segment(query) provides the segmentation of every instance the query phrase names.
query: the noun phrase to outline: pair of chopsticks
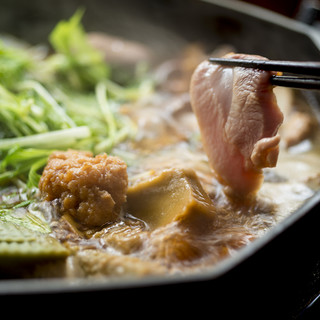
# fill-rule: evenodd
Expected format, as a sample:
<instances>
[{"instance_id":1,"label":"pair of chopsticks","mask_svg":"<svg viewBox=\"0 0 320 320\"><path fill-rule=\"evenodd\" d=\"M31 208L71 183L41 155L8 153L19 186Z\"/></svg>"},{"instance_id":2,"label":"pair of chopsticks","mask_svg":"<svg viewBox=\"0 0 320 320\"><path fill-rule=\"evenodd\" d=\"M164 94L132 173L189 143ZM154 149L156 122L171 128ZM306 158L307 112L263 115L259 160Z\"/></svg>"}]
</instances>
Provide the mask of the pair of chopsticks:
<instances>
[{"instance_id":1,"label":"pair of chopsticks","mask_svg":"<svg viewBox=\"0 0 320 320\"><path fill-rule=\"evenodd\" d=\"M276 86L280 86L303 89L307 89L320 90L320 62L311 62L289 61L265 60L253 60L239 59L217 58L209 58L209 62L225 66L251 68L269 71L284 72L291 75L273 75L270 80L271 84Z\"/></svg>"}]
</instances>

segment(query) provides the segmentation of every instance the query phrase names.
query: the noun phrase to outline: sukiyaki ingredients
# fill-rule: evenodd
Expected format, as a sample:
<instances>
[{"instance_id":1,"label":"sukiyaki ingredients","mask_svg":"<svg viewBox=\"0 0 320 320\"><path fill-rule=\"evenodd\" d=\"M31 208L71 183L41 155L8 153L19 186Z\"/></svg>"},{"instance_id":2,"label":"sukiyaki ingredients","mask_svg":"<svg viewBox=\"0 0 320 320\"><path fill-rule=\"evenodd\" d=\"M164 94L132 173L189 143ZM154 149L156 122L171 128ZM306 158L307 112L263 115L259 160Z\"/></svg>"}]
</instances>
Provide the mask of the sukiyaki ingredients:
<instances>
[{"instance_id":1,"label":"sukiyaki ingredients","mask_svg":"<svg viewBox=\"0 0 320 320\"><path fill-rule=\"evenodd\" d=\"M270 72L213 66L206 62L199 66L192 79L190 100L189 90L190 78L194 70L207 56L200 44L188 45L174 58L168 50L166 58L151 47L140 46L141 50L151 51L152 57L133 56L126 45L135 47L136 43L100 33L86 34L81 23L82 11L78 11L71 19L59 23L48 38L52 48L33 47L23 43L13 46L1 36L0 53L0 86L0 277L42 277L83 278L100 277L107 281L113 277L198 273L215 265L265 233L295 210L319 188L319 133L317 129L307 151L293 154L293 148L283 148L276 169L264 170L265 180L254 201L233 201L237 198L247 199L256 192L262 181L262 168L277 163L279 139L277 130L282 121L282 115L278 108L269 83ZM313 117L307 106L302 106L294 92L287 89L285 97L279 103L288 120L297 111ZM222 182L230 197L221 192ZM301 134L309 126L306 120L302 127ZM200 138L198 122L202 131L203 148ZM110 50L120 54L112 57Z\"/></svg>"},{"instance_id":2,"label":"sukiyaki ingredients","mask_svg":"<svg viewBox=\"0 0 320 320\"><path fill-rule=\"evenodd\" d=\"M103 154L93 157L91 152L85 152L70 150L65 152L55 152L51 155L40 179L39 188L43 200L51 201L56 200L61 214L68 214L84 227L89 228L96 227L100 227L109 222L113 222L119 219L119 215L122 204L125 202L128 182L128 178L125 163L117 157L109 156Z\"/></svg>"},{"instance_id":3,"label":"sukiyaki ingredients","mask_svg":"<svg viewBox=\"0 0 320 320\"><path fill-rule=\"evenodd\" d=\"M106 64L101 53L93 47L91 46L86 33L81 23L83 12L83 10L78 10L71 18L70 20L59 22L50 35L49 39L51 44L56 51L55 55L50 57L51 63L56 69L61 77L68 82L74 87L80 89L94 88L95 84L106 79L109 74L109 68Z\"/></svg>"},{"instance_id":4,"label":"sukiyaki ingredients","mask_svg":"<svg viewBox=\"0 0 320 320\"><path fill-rule=\"evenodd\" d=\"M0 228L1 232L0 237L0 259L6 261L7 263L17 261L26 261L44 259L49 259L65 257L68 255L68 250L56 239L47 235L36 233L22 225L17 225L12 222L8 222L0 221Z\"/></svg>"},{"instance_id":5,"label":"sukiyaki ingredients","mask_svg":"<svg viewBox=\"0 0 320 320\"><path fill-rule=\"evenodd\" d=\"M8 272L13 273L18 272L18 270L9 270L12 265L18 265L23 266L27 263L32 263L47 260L52 260L64 258L70 253L60 242L49 234L51 231L49 226L40 212L38 211L31 212L27 208L15 206L10 209L1 209L0 216L0 270L8 268Z\"/></svg>"},{"instance_id":6,"label":"sukiyaki ingredients","mask_svg":"<svg viewBox=\"0 0 320 320\"><path fill-rule=\"evenodd\" d=\"M133 66L142 62L152 62L153 54L149 47L140 43L132 41L127 40L120 37L113 36L100 32L92 32L88 34L88 40L91 45L95 48L101 52L106 62L110 63L114 66L118 66L121 68Z\"/></svg>"},{"instance_id":7,"label":"sukiyaki ingredients","mask_svg":"<svg viewBox=\"0 0 320 320\"><path fill-rule=\"evenodd\" d=\"M198 233L203 233L210 224L214 221L215 209L211 200L202 187L194 171L190 169L189 170L179 169L169 169L163 171L159 174L155 174L139 182L128 188L127 197L128 212L132 215L146 222L151 230L165 226L172 222L177 222L181 226Z\"/></svg>"},{"instance_id":8,"label":"sukiyaki ingredients","mask_svg":"<svg viewBox=\"0 0 320 320\"><path fill-rule=\"evenodd\" d=\"M214 170L218 179L225 187L225 193L235 198L248 199L258 191L263 181L262 168L267 167L274 167L277 162L280 138L276 133L283 120L283 116L278 106L270 84L271 72L263 71L254 69L223 67L204 61L196 68L191 81L191 102L199 124L204 148L208 156L210 164ZM229 53L225 58L244 59L266 59L259 56Z\"/></svg>"},{"instance_id":9,"label":"sukiyaki ingredients","mask_svg":"<svg viewBox=\"0 0 320 320\"><path fill-rule=\"evenodd\" d=\"M194 44L187 46L180 56L174 59L167 60L158 66L155 72L154 76L159 89L175 94L179 94L187 92L189 88L190 83L190 79L192 75L194 70L197 66L205 57L205 55L202 47L197 44Z\"/></svg>"},{"instance_id":10,"label":"sukiyaki ingredients","mask_svg":"<svg viewBox=\"0 0 320 320\"><path fill-rule=\"evenodd\" d=\"M78 268L76 276L80 276L83 277L83 275L90 276L124 276L128 277L133 276L145 276L153 274L162 274L165 272L165 268L155 261L143 261L137 257L131 256L125 256L113 255L102 252L97 250L89 249L90 250L85 250L79 253L76 258L76 263L78 266Z\"/></svg>"},{"instance_id":11,"label":"sukiyaki ingredients","mask_svg":"<svg viewBox=\"0 0 320 320\"><path fill-rule=\"evenodd\" d=\"M122 83L117 82L119 72L110 69L101 52L92 46L81 22L83 11L79 10L68 20L59 22L49 36L50 48L43 46L32 46L10 36L0 36L0 146L1 155L0 168L0 185L19 185L26 184L30 187L37 187L39 179L29 179L43 168L50 153L55 150L65 150L69 148L80 150L88 150L96 154L105 152L109 153L120 143L134 137L136 133L136 125L122 110L123 105L140 99L153 92L153 82L147 73L147 68L141 69L135 74L130 73L130 82Z\"/></svg>"},{"instance_id":12,"label":"sukiyaki ingredients","mask_svg":"<svg viewBox=\"0 0 320 320\"><path fill-rule=\"evenodd\" d=\"M314 118L309 113L298 111L293 111L286 119L286 121L283 126L283 130L281 131L281 135L287 147L293 146L299 143L304 140L312 137L315 130L317 124Z\"/></svg>"}]
</instances>

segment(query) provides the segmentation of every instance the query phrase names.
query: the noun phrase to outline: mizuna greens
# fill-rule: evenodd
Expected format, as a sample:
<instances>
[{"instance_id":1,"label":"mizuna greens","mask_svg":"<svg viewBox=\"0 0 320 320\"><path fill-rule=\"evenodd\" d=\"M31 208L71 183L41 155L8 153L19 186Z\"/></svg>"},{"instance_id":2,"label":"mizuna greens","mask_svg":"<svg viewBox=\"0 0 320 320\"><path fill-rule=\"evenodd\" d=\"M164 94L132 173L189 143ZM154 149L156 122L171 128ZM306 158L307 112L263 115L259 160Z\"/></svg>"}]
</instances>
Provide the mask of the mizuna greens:
<instances>
[{"instance_id":1,"label":"mizuna greens","mask_svg":"<svg viewBox=\"0 0 320 320\"><path fill-rule=\"evenodd\" d=\"M146 77L132 77L130 83L118 84L113 81L112 68L104 60L101 53L91 46L81 22L84 11L79 9L69 20L59 22L49 36L50 50L39 47L33 47L18 41L0 37L0 218L0 250L1 268L12 261L19 262L40 259L64 258L69 254L68 250L50 235L51 230L41 210L37 210L36 196L41 172L45 165L50 154L55 150L78 149L89 150L96 154L103 152L110 153L117 144L133 136L136 129L130 119L119 111L120 106L126 102L136 100L152 89L152 82Z\"/></svg>"},{"instance_id":2,"label":"mizuna greens","mask_svg":"<svg viewBox=\"0 0 320 320\"><path fill-rule=\"evenodd\" d=\"M14 185L29 188L36 188L39 180L39 173L46 163L48 156L53 150L70 148L91 150L95 154L103 152L111 152L113 147L119 143L133 136L135 132L135 127L129 118L119 112L119 106L126 101L137 100L152 89L152 82L146 77L133 78L129 83L119 85L112 80L112 68L104 60L100 52L89 44L86 33L81 23L84 10L79 10L67 21L62 21L58 23L49 36L49 41L54 51L51 55L45 54L39 48L10 45L0 39L0 182L2 186Z\"/></svg>"}]
</instances>

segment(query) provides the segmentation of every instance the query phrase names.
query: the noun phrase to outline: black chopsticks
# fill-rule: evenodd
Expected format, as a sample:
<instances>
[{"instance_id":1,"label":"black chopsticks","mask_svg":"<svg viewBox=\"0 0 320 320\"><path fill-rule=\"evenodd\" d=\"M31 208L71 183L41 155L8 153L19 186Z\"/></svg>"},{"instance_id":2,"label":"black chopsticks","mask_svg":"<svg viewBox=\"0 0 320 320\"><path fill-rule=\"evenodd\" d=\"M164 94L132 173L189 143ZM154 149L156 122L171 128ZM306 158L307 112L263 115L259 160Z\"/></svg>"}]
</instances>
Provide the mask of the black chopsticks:
<instances>
[{"instance_id":1,"label":"black chopsticks","mask_svg":"<svg viewBox=\"0 0 320 320\"><path fill-rule=\"evenodd\" d=\"M263 70L289 73L291 75L276 75L272 76L270 80L271 84L278 86L282 86L294 88L320 90L320 62L312 62L290 61L266 60L235 59L221 58L209 58L209 62L225 66L236 67L253 68Z\"/></svg>"}]
</instances>

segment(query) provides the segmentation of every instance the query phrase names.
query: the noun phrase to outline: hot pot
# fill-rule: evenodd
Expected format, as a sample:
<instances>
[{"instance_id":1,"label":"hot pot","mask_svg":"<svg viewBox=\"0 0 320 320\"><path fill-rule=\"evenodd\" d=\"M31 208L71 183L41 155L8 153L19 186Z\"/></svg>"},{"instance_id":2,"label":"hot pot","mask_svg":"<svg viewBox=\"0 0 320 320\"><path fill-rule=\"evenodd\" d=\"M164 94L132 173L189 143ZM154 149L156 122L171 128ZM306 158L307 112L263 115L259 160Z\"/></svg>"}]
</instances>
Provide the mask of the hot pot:
<instances>
[{"instance_id":1,"label":"hot pot","mask_svg":"<svg viewBox=\"0 0 320 320\"><path fill-rule=\"evenodd\" d=\"M262 237L241 250L234 256L224 260L215 267L204 272L186 275L132 279L102 280L5 280L0 282L0 298L11 297L64 299L70 297L83 300L101 298L109 303L134 305L132 298L138 296L140 306L157 307L161 298L161 305L168 307L180 305L181 312L192 310L229 314L247 314L258 309L261 314L298 316L316 298L320 290L320 234L319 229L320 193L317 193L301 207ZM3 0L0 5L0 31L11 33L32 43L44 42L47 35L58 20L70 16L80 5L86 8L84 23L88 30L99 30L145 43L165 57L174 54L184 43L197 41L206 44L209 51L221 44L230 44L240 52L258 54L279 60L320 60L320 35L318 30L304 24L254 6L237 1L217 0L198 1L188 0L152 0L90 1L78 0L33 1ZM314 92L304 92L317 111L320 95Z\"/></svg>"}]
</instances>

